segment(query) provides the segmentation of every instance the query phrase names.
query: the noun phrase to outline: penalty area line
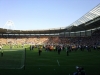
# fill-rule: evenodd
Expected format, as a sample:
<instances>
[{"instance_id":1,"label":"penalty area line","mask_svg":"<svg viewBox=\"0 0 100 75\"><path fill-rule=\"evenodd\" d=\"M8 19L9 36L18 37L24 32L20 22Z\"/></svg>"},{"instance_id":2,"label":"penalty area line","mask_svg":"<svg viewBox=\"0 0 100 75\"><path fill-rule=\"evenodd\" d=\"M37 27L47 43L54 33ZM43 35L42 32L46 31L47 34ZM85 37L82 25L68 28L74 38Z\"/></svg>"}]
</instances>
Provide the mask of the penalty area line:
<instances>
[{"instance_id":1,"label":"penalty area line","mask_svg":"<svg viewBox=\"0 0 100 75\"><path fill-rule=\"evenodd\" d=\"M21 69L25 66L23 65L19 68L15 68L17 69Z\"/></svg>"},{"instance_id":2,"label":"penalty area line","mask_svg":"<svg viewBox=\"0 0 100 75\"><path fill-rule=\"evenodd\" d=\"M59 66L57 65L25 65L28 66ZM97 65L77 65L80 66L99 66ZM59 65L62 66L66 66L64 67L71 66L75 66L76 68L76 65ZM58 63L58 62L57 61L57 63ZM24 65L23 64L23 66L24 66ZM20 68L21 68L21 67L20 66Z\"/></svg>"}]
</instances>

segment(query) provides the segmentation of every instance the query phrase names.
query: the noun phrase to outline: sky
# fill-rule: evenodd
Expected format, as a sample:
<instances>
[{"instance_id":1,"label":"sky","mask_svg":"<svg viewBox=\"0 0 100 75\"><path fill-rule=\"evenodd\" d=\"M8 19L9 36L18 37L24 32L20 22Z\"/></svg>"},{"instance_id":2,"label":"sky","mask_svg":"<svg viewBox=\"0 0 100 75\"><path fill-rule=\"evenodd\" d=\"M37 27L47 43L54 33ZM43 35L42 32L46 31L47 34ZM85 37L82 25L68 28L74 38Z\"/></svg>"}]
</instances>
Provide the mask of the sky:
<instances>
[{"instance_id":1,"label":"sky","mask_svg":"<svg viewBox=\"0 0 100 75\"><path fill-rule=\"evenodd\" d=\"M9 28L17 30L33 30L50 29L55 28L66 27L68 26L77 20L88 12L100 3L100 0L0 0L0 28ZM12 22L11 26L8 26L8 21Z\"/></svg>"}]
</instances>

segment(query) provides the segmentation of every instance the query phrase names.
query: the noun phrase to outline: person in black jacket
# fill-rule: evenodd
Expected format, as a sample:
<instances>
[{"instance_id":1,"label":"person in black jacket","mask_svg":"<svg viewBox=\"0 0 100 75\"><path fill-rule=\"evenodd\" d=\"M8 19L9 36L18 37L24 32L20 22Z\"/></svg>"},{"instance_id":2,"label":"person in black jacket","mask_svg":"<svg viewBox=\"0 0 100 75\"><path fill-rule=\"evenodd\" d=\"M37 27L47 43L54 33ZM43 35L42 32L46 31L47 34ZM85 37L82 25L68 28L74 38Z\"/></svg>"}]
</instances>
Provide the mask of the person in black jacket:
<instances>
[{"instance_id":1,"label":"person in black jacket","mask_svg":"<svg viewBox=\"0 0 100 75\"><path fill-rule=\"evenodd\" d=\"M58 53L59 55L61 51L61 47L59 46L58 46Z\"/></svg>"},{"instance_id":2,"label":"person in black jacket","mask_svg":"<svg viewBox=\"0 0 100 75\"><path fill-rule=\"evenodd\" d=\"M42 47L40 47L39 50L39 56L40 56L42 51Z\"/></svg>"}]
</instances>

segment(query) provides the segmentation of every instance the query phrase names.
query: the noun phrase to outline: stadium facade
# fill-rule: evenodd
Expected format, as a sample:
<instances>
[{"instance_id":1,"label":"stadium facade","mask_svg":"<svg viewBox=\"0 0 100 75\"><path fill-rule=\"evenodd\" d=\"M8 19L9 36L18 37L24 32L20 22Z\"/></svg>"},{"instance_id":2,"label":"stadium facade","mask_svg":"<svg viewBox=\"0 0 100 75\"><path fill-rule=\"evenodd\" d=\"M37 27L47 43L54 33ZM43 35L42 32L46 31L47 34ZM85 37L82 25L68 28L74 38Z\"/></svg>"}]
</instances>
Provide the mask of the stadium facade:
<instances>
[{"instance_id":1,"label":"stadium facade","mask_svg":"<svg viewBox=\"0 0 100 75\"><path fill-rule=\"evenodd\" d=\"M70 25L66 27L62 28L58 28L43 30L15 30L0 28L0 37L3 37L8 38L17 36L17 37L19 36L24 37L22 36L27 37L31 36L29 37L34 36L55 36L64 37L68 37L83 36L81 37L86 36L91 36L91 35L95 30L100 29L100 4L99 4L91 10L80 18L74 22Z\"/></svg>"}]
</instances>

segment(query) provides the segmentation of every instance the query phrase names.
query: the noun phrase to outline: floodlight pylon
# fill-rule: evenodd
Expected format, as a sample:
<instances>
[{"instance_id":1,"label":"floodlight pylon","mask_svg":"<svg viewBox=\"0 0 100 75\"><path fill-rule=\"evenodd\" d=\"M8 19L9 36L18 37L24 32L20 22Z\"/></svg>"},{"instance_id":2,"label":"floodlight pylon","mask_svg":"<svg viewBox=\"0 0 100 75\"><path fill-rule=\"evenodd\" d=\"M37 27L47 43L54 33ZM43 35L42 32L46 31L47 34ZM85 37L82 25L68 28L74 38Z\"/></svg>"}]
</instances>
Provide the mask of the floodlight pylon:
<instances>
[{"instance_id":1,"label":"floodlight pylon","mask_svg":"<svg viewBox=\"0 0 100 75\"><path fill-rule=\"evenodd\" d=\"M3 28L5 29L9 29L13 30L15 28L14 23L12 20L8 20L4 26Z\"/></svg>"},{"instance_id":2,"label":"floodlight pylon","mask_svg":"<svg viewBox=\"0 0 100 75\"><path fill-rule=\"evenodd\" d=\"M14 22L12 20L8 20L4 26L3 25L3 29L7 29L7 33L10 33L10 30L14 30L15 29Z\"/></svg>"}]
</instances>

